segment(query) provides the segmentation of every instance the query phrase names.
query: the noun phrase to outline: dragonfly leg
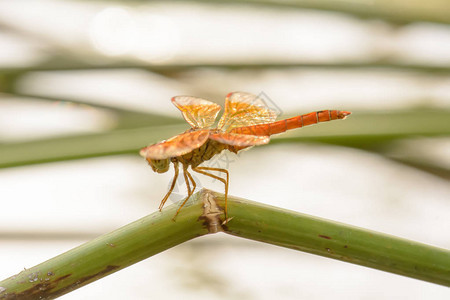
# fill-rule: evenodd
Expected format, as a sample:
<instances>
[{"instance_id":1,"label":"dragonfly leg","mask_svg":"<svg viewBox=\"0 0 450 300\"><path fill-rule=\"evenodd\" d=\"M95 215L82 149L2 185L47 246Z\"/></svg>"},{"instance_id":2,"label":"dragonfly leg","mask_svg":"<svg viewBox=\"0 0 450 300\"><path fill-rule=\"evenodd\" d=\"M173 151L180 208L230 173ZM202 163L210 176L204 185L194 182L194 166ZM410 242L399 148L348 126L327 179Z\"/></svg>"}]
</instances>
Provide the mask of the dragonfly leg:
<instances>
[{"instance_id":1,"label":"dragonfly leg","mask_svg":"<svg viewBox=\"0 0 450 300\"><path fill-rule=\"evenodd\" d=\"M176 161L174 161L173 164L174 164L174 168L175 172L173 180L170 188L168 192L162 200L159 207L159 211L161 211L165 203L169 197L173 190L175 186L177 178L179 174L178 162Z\"/></svg>"},{"instance_id":2,"label":"dragonfly leg","mask_svg":"<svg viewBox=\"0 0 450 300\"><path fill-rule=\"evenodd\" d=\"M185 204L193 193L194 193L196 186L196 184L190 173L188 172L187 167L183 166L183 176L184 176L188 192L188 195L178 209L176 213L173 218L174 221L176 217L179 213L181 209ZM192 182L193 187L191 191L191 189L189 181L190 179Z\"/></svg>"},{"instance_id":3,"label":"dragonfly leg","mask_svg":"<svg viewBox=\"0 0 450 300\"><path fill-rule=\"evenodd\" d=\"M192 194L194 193L196 188L196 184L191 174L189 173L187 169L186 168L186 173L189 178L191 181L193 186L192 191L191 195Z\"/></svg>"},{"instance_id":4,"label":"dragonfly leg","mask_svg":"<svg viewBox=\"0 0 450 300\"><path fill-rule=\"evenodd\" d=\"M227 210L227 198L228 192L229 176L229 172L225 169L218 168L204 167L195 167L197 168L193 168L193 170L204 175L214 178L224 183L225 185L225 221L226 223L228 219ZM211 171L215 171L222 172L226 174L226 180L220 177L210 173L204 171L207 171L205 170Z\"/></svg>"}]
</instances>

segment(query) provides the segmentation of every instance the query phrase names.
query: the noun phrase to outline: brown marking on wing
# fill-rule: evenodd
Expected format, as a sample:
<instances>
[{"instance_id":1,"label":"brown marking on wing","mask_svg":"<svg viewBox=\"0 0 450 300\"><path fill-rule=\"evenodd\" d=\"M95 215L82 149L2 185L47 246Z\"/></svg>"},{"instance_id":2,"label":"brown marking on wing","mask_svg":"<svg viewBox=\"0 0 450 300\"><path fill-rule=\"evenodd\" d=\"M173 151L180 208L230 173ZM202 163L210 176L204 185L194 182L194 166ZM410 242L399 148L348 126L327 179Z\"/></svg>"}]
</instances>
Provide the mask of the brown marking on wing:
<instances>
[{"instance_id":1,"label":"brown marking on wing","mask_svg":"<svg viewBox=\"0 0 450 300\"><path fill-rule=\"evenodd\" d=\"M221 108L218 104L200 98L188 96L177 96L172 98L172 103L181 111L184 118L193 128L206 128L212 126L216 119L217 115Z\"/></svg>"},{"instance_id":2,"label":"brown marking on wing","mask_svg":"<svg viewBox=\"0 0 450 300\"><path fill-rule=\"evenodd\" d=\"M276 112L268 108L264 100L252 94L241 92L235 92L227 95L225 103L225 111L218 124L218 128L226 131L230 131L234 128L269 123L274 122L277 116Z\"/></svg>"},{"instance_id":3,"label":"brown marking on wing","mask_svg":"<svg viewBox=\"0 0 450 300\"><path fill-rule=\"evenodd\" d=\"M140 155L146 158L155 159L157 160L180 156L188 153L195 149L201 147L207 140L210 134L210 130L197 130L183 133L173 137L167 140L148 146L140 150Z\"/></svg>"}]
</instances>

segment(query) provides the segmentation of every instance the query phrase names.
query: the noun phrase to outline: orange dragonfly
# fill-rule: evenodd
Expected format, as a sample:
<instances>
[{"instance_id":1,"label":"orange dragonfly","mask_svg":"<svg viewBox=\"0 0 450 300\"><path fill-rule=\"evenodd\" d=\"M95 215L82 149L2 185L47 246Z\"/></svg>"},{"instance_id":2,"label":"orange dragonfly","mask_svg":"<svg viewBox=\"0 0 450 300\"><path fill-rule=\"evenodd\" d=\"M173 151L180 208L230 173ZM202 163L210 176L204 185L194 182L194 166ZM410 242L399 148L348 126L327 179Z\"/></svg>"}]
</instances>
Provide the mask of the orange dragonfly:
<instances>
[{"instance_id":1,"label":"orange dragonfly","mask_svg":"<svg viewBox=\"0 0 450 300\"><path fill-rule=\"evenodd\" d=\"M173 163L175 172L171 186L169 190L160 203L160 212L173 190L179 173L179 164L183 165L183 174L187 187L187 196L176 212L174 219L194 192L196 184L188 169L189 165L193 171L213 178L225 183L225 220L227 220L227 200L229 181L229 172L225 169L198 166L224 150L228 150L235 153L243 149L268 143L271 135L280 133L293 129L331 120L344 119L352 113L347 111L331 110L318 111L278 121L275 121L277 115L275 111L267 107L264 101L257 96L243 92L235 92L227 95L225 102L225 110L216 128L211 128L221 108L218 104L199 98L188 96L177 96L172 98L172 103L181 111L184 118L192 127L188 130L167 140L151 145L140 150L140 155L146 158L153 170L158 173L163 173L168 171L170 163ZM207 172L216 171L226 174L226 179Z\"/></svg>"}]
</instances>

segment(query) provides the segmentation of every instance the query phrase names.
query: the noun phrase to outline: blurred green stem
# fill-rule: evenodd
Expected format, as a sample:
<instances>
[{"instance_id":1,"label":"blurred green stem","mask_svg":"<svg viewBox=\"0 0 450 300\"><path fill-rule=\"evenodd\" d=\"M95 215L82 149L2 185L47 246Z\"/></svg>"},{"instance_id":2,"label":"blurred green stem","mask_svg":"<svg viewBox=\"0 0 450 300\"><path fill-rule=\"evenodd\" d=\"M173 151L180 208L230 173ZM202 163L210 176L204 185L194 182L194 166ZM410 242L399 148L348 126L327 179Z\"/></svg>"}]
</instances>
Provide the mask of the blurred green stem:
<instances>
[{"instance_id":1,"label":"blurred green stem","mask_svg":"<svg viewBox=\"0 0 450 300\"><path fill-rule=\"evenodd\" d=\"M170 74L189 71L197 69L204 69L249 70L260 70L262 71L274 69L317 69L346 71L351 70L394 70L421 72L427 73L440 74L447 76L450 72L450 67L446 65L441 66L409 63L399 63L392 61L343 62L329 63L293 62L279 62L269 63L261 61L252 63L247 62L237 63L212 63L178 64L153 65L138 63L131 61L116 62L116 61L100 65L91 64L81 61L67 59L60 61L55 61L45 62L39 65L28 67L4 68L0 68L0 76L11 79L6 90L10 92L12 84L21 76L32 72L92 70L118 70L123 69L128 70L132 69L141 70L165 74Z\"/></svg>"},{"instance_id":2,"label":"blurred green stem","mask_svg":"<svg viewBox=\"0 0 450 300\"><path fill-rule=\"evenodd\" d=\"M341 12L351 14L363 18L378 18L397 23L419 22L422 21L450 24L450 17L447 11L450 11L450 5L449 1L443 0L416 1L402 0L391 1L387 0L367 1L316 0L285 0L281 1L273 0L218 0L214 1L196 0L193 2L203 2L223 4L235 3L237 4L241 3L246 5L255 4L269 6L272 8L286 8L291 9L300 8Z\"/></svg>"},{"instance_id":3,"label":"blurred green stem","mask_svg":"<svg viewBox=\"0 0 450 300\"><path fill-rule=\"evenodd\" d=\"M321 142L373 150L385 146L387 142L398 139L422 136L450 136L450 111L422 109L413 111L363 113L354 112L348 120L332 122L290 131L278 136L273 136L271 143L302 142ZM182 123L178 125L158 126L116 130L95 134L78 135L0 145L0 168L91 157L122 154L137 154L140 148L167 138L184 131L189 128L187 124Z\"/></svg>"},{"instance_id":4,"label":"blurred green stem","mask_svg":"<svg viewBox=\"0 0 450 300\"><path fill-rule=\"evenodd\" d=\"M171 125L184 122L179 118L158 114L152 113L136 109L136 110L129 109L112 105L94 103L96 101L86 101L75 98L67 97L45 96L20 92L14 92L12 93L3 93L2 95L8 98L18 97L23 101L28 101L32 104L37 101L44 101L53 104L59 104L63 105L65 104L76 105L81 109L87 110L91 108L99 109L100 111L112 114L112 122L115 126L114 129L125 129L150 126L154 126Z\"/></svg>"},{"instance_id":5,"label":"blurred green stem","mask_svg":"<svg viewBox=\"0 0 450 300\"><path fill-rule=\"evenodd\" d=\"M443 285L450 286L450 251L376 232L302 214L230 196L228 198L228 213L231 219L223 225L223 214L218 208L224 206L224 195L207 190L203 190L195 194L174 222L172 218L177 208L177 204L172 205L164 210L150 215L110 233L95 239L43 263L0 282L0 299L51 299L57 297L174 246L199 236L220 231L233 235L319 255Z\"/></svg>"}]
</instances>

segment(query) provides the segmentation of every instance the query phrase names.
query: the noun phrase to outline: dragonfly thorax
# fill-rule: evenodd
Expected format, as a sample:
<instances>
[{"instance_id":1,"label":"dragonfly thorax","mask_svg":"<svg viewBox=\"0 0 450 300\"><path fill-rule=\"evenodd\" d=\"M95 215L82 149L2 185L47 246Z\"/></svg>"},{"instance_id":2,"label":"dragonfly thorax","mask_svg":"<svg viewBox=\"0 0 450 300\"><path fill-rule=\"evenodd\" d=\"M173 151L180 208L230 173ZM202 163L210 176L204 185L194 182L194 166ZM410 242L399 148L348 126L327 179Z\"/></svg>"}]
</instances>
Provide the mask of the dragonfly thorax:
<instances>
[{"instance_id":1,"label":"dragonfly thorax","mask_svg":"<svg viewBox=\"0 0 450 300\"><path fill-rule=\"evenodd\" d=\"M163 159L159 160L147 158L147 160L149 164L152 168L154 172L160 173L164 173L168 171L170 163L169 159Z\"/></svg>"},{"instance_id":2,"label":"dragonfly thorax","mask_svg":"<svg viewBox=\"0 0 450 300\"><path fill-rule=\"evenodd\" d=\"M209 139L199 148L195 149L188 153L181 156L175 158L184 165L189 165L193 168L198 166L205 161L209 160L217 154L228 148L228 146L213 140Z\"/></svg>"}]
</instances>

